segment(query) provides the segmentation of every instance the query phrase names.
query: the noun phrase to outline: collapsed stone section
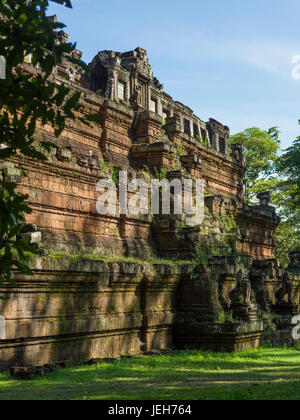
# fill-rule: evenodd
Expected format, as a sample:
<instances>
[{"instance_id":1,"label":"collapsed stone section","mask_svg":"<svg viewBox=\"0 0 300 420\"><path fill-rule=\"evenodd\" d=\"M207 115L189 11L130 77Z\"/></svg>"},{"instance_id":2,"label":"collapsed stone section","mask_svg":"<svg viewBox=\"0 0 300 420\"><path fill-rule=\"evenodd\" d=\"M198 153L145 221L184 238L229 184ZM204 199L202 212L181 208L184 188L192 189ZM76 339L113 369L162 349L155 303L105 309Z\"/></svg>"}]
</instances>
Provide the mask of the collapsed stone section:
<instances>
[{"instance_id":1,"label":"collapsed stone section","mask_svg":"<svg viewBox=\"0 0 300 420\"><path fill-rule=\"evenodd\" d=\"M267 193L259 196L260 203L253 207L247 206L244 197L245 160L241 144L229 146L229 128L213 119L206 123L197 117L190 108L175 101L163 91L163 86L153 75L145 50L138 48L125 54L102 50L92 61L88 75L65 57L52 76L58 84L64 83L81 92L80 110L76 111L76 120L68 122L60 138L56 139L50 127L39 127L36 138L53 142L55 147L46 162L15 158L13 162L0 162L0 176L8 182L18 182L20 192L27 194L32 211L22 234L39 250L40 256L31 260L34 277L16 275L20 288L8 286L0 290L9 300L0 302L1 330L0 345L2 369L12 365L40 365L70 360L79 361L137 353L157 348L205 348L231 351L259 345L269 331L274 340L288 337L287 321L298 308L299 257L297 253L291 254L292 262L285 275L275 259L274 232L280 221ZM205 216L202 225L191 227L186 225L185 215L100 215L96 209L98 181L111 176L118 182L118 170L127 170L129 180L143 178L149 182L157 177L169 180L202 179L205 184ZM92 112L101 116L102 124L84 125L80 119ZM26 72L39 72L28 63L23 65ZM67 34L58 33L58 42L66 42ZM158 257L156 264L144 262L154 256ZM174 259L169 264L159 258ZM171 191L171 204L176 199ZM268 314L267 322L262 314Z\"/></svg>"}]
</instances>

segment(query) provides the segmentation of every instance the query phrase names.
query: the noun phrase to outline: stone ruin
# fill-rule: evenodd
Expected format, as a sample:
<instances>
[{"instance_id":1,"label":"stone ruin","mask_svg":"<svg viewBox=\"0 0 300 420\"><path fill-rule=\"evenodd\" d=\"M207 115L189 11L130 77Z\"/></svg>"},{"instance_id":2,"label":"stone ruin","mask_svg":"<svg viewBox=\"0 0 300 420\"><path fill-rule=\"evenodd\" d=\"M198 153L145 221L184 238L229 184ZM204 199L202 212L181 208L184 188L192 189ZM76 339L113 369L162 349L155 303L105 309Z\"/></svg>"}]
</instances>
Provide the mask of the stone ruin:
<instances>
[{"instance_id":1,"label":"stone ruin","mask_svg":"<svg viewBox=\"0 0 300 420\"><path fill-rule=\"evenodd\" d=\"M280 220L270 202L270 196L267 192L258 196L259 204L251 207L245 203L244 192L245 161L241 144L229 146L230 129L214 119L204 122L188 107L173 100L153 73L144 48L126 52L100 51L90 65L90 73L86 74L66 58L55 70L53 76L57 84L64 83L82 93L77 119L68 123L59 139L55 138L51 127L39 128L36 139L49 140L56 146L46 162L15 158L13 162L1 162L1 176L8 181L18 182L20 192L28 195L28 202L32 209L22 235L38 249L39 254L29 260L34 276L15 274L18 287L7 285L0 292L8 300L0 300L0 369L7 369L10 365L23 366L84 361L137 354L155 349L208 349L216 351L235 351L257 346L263 342L286 343L291 342L291 317L298 313L300 277L300 252L291 253L291 265L284 271L275 259L274 232ZM142 177L152 179L162 172L168 180L187 177L205 180L205 221L198 227L185 226L183 216L174 215L103 216L96 212L97 181L115 170L127 170L131 179ZM102 124L84 125L79 119L92 111L101 117ZM173 263L159 260L149 263L149 257L173 259ZM37 72L29 63L24 63L24 71ZM60 31L59 42L67 42L68 36ZM81 52L75 51L74 56L81 57ZM175 263L184 259L187 263Z\"/></svg>"}]
</instances>

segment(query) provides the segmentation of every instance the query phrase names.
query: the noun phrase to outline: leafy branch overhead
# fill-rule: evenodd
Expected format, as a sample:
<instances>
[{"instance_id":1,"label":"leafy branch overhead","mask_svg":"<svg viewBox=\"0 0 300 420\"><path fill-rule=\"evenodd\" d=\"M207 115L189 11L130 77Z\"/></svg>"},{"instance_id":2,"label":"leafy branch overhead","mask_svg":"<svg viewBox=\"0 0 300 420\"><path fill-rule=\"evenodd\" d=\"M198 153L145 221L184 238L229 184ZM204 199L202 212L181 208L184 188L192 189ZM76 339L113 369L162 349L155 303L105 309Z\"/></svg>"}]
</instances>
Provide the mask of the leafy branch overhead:
<instances>
[{"instance_id":1,"label":"leafy branch overhead","mask_svg":"<svg viewBox=\"0 0 300 420\"><path fill-rule=\"evenodd\" d=\"M35 136L37 128L47 125L52 126L56 137L61 134L68 119L75 119L74 112L79 110L80 92L72 91L68 86L56 84L52 74L54 68L66 57L73 63L86 70L86 66L82 61L75 58L76 54L72 54L76 48L76 44L59 42L58 35L65 25L47 17L47 10L50 3L46 0L1 0L0 5L0 33L5 35L0 36L0 55L6 58L6 79L0 81L0 133L1 137L0 160L11 159L17 155L42 160L46 160L46 153L51 151L53 144L46 141L38 141ZM30 271L22 262L24 258L24 252L29 250L28 245L20 237L26 214L31 212L26 203L27 197L17 192L17 185L0 176L0 280L11 280L12 269L16 267L27 275ZM69 0L51 0L71 8L73 6ZM26 64L29 56L34 71L29 70ZM87 116L86 121L94 121L93 116Z\"/></svg>"},{"instance_id":2,"label":"leafy branch overhead","mask_svg":"<svg viewBox=\"0 0 300 420\"><path fill-rule=\"evenodd\" d=\"M47 0L34 0L27 4L23 1L17 0L9 0L0 5L0 32L7 35L0 38L0 55L4 56L6 61L6 80L1 82L1 90L0 105L1 109L0 124L1 136L8 148L0 151L0 158L7 158L12 156L18 151L27 156L43 159L42 155L33 145L35 132L38 120L43 125L50 124L54 127L56 136L60 135L63 130L67 118L74 118L73 110L78 104L81 95L77 92L70 96L71 92L69 88L63 85L57 86L50 76L55 66L60 63L66 54L70 54L76 48L75 44L67 43L59 43L57 39L57 31L65 28L63 24L49 20L46 15L47 8L49 4ZM30 54L32 66L38 68L35 75L25 72L21 66ZM41 142L41 146L48 150L50 146L47 142ZM76 59L77 64L85 68L84 64Z\"/></svg>"}]
</instances>

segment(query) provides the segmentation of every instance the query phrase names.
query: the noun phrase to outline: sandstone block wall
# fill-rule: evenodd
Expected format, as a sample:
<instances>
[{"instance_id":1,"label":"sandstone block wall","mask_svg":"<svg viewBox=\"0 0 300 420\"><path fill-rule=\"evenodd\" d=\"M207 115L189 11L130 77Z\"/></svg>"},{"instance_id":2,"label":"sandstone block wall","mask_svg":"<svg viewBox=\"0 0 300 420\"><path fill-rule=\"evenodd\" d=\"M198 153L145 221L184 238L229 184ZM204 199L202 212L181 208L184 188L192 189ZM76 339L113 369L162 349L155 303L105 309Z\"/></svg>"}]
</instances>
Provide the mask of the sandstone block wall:
<instances>
[{"instance_id":1,"label":"sandstone block wall","mask_svg":"<svg viewBox=\"0 0 300 420\"><path fill-rule=\"evenodd\" d=\"M9 181L17 182L22 193L27 194L32 213L27 217L28 229L36 233L39 255L30 261L34 274L30 278L16 273L17 287L8 286L0 291L8 299L0 302L0 368L4 369L13 364L28 364L39 365L67 360L78 362L96 358L135 354L155 348L179 347L236 350L258 345L262 337L262 320L259 311L276 304L276 293L282 285L280 273L272 276L263 269L259 274L250 300L244 303L242 308L232 307L231 294L237 287L234 297L239 293L238 273L242 269L250 275L252 261L272 261L274 257L274 231L279 222L274 209L266 202L252 208L245 205L243 190L245 163L240 145L235 145L229 150L229 128L212 119L205 124L187 107L175 101L163 91L163 87L153 75L143 48L125 54L109 52L99 53L91 65L91 75L83 79L75 68L70 79L70 64L67 59L54 75L58 83L67 83L82 93L80 113L74 121L68 123L60 138L56 139L50 127L39 127L36 138L53 142L55 148L44 163L17 156L12 163L0 162L1 174ZM96 206L98 197L97 184L100 179L117 174L121 170L127 170L130 180L142 177L148 181L162 173L168 179L191 177L205 180L205 219L203 225L190 228L184 224L184 217L99 215ZM84 125L78 118L92 112L101 116L101 124ZM175 259L172 263L147 264L152 256ZM124 83L124 98L118 97L118 83ZM229 311L238 316L229 324L225 322ZM181 266L177 261L185 259L194 262ZM197 252L206 259L195 260ZM37 71L26 64L27 71ZM299 304L299 290L294 302ZM228 219L232 226L228 231ZM23 169L28 176L22 176Z\"/></svg>"},{"instance_id":2,"label":"sandstone block wall","mask_svg":"<svg viewBox=\"0 0 300 420\"><path fill-rule=\"evenodd\" d=\"M107 263L95 260L73 260L61 258L40 257L31 261L31 266L34 271L34 277L17 277L18 287L10 287L0 292L7 300L0 300L0 311L5 320L5 329L0 340L0 368L5 369L11 365L41 365L63 361L86 362L93 358L117 357L121 355L135 355L153 348L170 348L173 344L173 329L176 305L176 292L183 268L160 265L150 266L146 264L124 263Z\"/></svg>"}]
</instances>

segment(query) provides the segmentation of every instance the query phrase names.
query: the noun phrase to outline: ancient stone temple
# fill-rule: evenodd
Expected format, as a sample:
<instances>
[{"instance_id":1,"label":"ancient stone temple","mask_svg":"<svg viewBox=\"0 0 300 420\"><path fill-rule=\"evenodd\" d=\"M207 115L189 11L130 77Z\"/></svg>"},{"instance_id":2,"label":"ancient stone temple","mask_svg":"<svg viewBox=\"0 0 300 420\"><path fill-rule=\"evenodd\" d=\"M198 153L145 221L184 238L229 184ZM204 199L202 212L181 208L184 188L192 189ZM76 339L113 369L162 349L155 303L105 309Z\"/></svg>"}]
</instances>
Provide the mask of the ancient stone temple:
<instances>
[{"instance_id":1,"label":"ancient stone temple","mask_svg":"<svg viewBox=\"0 0 300 420\"><path fill-rule=\"evenodd\" d=\"M11 365L42 365L47 363L82 362L92 359L137 354L155 349L175 348L225 350L232 351L257 346L265 340L289 340L291 319L298 311L300 278L299 253L291 253L291 266L284 272L274 257L274 232L280 221L267 193L259 195L259 205L250 207L245 204L244 187L245 161L241 145L229 145L230 128L211 118L207 123L197 117L189 107L173 100L153 73L145 49L137 48L125 53L103 51L98 53L90 65L90 74L85 74L66 58L53 74L57 83L65 83L82 93L77 120L69 122L60 138L56 139L50 127L40 127L36 138L51 141L56 147L45 162L17 158L12 162L1 162L1 175L5 180L18 182L20 191L28 195L32 213L28 216L23 235L37 247L39 254L29 259L34 276L15 275L18 286L8 286L0 291L8 300L0 300L0 367L4 369ZM102 178L115 177L120 170L127 171L129 179L203 179L205 183L205 219L199 226L186 226L185 215L102 215L97 212L97 184ZM79 119L92 111L101 117L101 124L86 125ZM23 71L34 72L39 70L26 63ZM67 34L59 33L60 42L66 42Z\"/></svg>"}]
</instances>

